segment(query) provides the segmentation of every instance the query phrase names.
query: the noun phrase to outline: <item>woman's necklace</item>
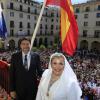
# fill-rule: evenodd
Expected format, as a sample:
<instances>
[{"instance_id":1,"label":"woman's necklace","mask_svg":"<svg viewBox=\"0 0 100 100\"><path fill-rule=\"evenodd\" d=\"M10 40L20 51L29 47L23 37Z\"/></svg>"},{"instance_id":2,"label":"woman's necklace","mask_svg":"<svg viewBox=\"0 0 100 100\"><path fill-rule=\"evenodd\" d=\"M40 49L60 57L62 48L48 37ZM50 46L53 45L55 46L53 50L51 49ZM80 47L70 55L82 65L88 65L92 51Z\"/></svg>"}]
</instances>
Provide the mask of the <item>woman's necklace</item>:
<instances>
[{"instance_id":1,"label":"woman's necklace","mask_svg":"<svg viewBox=\"0 0 100 100\"><path fill-rule=\"evenodd\" d=\"M51 87L59 78L60 77L54 76L52 74L52 76L49 83L47 92L47 96L49 96L49 91Z\"/></svg>"}]
</instances>

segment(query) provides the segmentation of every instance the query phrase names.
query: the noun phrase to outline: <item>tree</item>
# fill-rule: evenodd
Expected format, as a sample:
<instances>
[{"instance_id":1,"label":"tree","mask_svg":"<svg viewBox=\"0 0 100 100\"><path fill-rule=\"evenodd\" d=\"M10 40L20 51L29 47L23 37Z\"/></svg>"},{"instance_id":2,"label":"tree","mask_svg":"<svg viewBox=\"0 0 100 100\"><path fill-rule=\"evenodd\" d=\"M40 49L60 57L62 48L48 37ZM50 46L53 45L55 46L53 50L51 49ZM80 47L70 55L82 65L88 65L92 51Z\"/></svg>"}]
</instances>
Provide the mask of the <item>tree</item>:
<instances>
[{"instance_id":1,"label":"tree","mask_svg":"<svg viewBox=\"0 0 100 100\"><path fill-rule=\"evenodd\" d=\"M43 50L47 48L43 45L40 45L40 50Z\"/></svg>"}]
</instances>

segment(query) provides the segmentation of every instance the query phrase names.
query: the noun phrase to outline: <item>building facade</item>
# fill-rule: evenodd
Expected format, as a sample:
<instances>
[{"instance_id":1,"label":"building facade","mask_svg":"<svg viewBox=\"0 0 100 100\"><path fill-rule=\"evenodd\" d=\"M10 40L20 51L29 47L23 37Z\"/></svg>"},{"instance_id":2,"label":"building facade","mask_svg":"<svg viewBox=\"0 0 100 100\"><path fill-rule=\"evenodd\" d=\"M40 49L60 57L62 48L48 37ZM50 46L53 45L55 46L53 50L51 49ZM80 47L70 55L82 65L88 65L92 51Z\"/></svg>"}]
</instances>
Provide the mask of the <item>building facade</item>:
<instances>
[{"instance_id":1,"label":"building facade","mask_svg":"<svg viewBox=\"0 0 100 100\"><path fill-rule=\"evenodd\" d=\"M26 36L31 38L37 23L38 18L42 7L42 3L34 2L36 1L26 0L0 0L1 5L2 5L4 17L5 17L6 25L7 25L8 37L5 41L5 46L12 46L9 44L12 44L16 46L18 46L18 42L21 37ZM37 32L36 38L34 44L36 46L40 46L42 44L46 46L51 45L53 45L55 37L56 34L59 33L59 16L58 9L51 8L45 7L41 21Z\"/></svg>"},{"instance_id":2,"label":"building facade","mask_svg":"<svg viewBox=\"0 0 100 100\"><path fill-rule=\"evenodd\" d=\"M100 51L100 0L92 0L85 3L77 4L74 5L74 10L76 19L78 24L79 32L80 36L78 44L78 47L82 49L89 49L89 50L93 49L91 50L95 49L99 51Z\"/></svg>"},{"instance_id":3,"label":"building facade","mask_svg":"<svg viewBox=\"0 0 100 100\"><path fill-rule=\"evenodd\" d=\"M33 33L41 10L42 4L34 1L28 0L0 0L0 2L2 6L4 15L6 22L8 33L8 37L5 41L5 47L10 46L13 44L14 45L17 47L18 47L18 42L22 36L27 36L31 38ZM73 5L75 14L75 17L77 21L79 30L79 35L80 35L77 48L82 49L89 49L87 50L95 49L100 51L100 0L92 0L85 3L77 4ZM45 7L38 31L34 42L34 46L39 46L42 44L46 46L51 45L51 46L55 43L55 37L59 44L59 39L57 39L58 33L59 35L59 31L60 19L59 21L60 16L59 9L54 7Z\"/></svg>"}]
</instances>

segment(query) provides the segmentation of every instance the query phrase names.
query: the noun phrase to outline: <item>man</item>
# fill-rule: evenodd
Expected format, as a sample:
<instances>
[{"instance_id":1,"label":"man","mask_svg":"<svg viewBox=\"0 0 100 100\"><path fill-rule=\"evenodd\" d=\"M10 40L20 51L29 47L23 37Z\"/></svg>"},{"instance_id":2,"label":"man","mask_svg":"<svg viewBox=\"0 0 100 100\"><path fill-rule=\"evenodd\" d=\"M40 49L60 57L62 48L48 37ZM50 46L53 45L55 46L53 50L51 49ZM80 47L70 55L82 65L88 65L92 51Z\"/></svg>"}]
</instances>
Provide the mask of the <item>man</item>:
<instances>
[{"instance_id":1,"label":"man","mask_svg":"<svg viewBox=\"0 0 100 100\"><path fill-rule=\"evenodd\" d=\"M40 58L38 54L30 52L30 40L26 38L22 38L24 39L21 39L20 44L21 51L12 55L11 61L10 74L10 88L11 90L10 94L13 99L20 100L35 100L35 98L37 90L37 76L40 76L41 78L42 72L40 65Z\"/></svg>"}]
</instances>

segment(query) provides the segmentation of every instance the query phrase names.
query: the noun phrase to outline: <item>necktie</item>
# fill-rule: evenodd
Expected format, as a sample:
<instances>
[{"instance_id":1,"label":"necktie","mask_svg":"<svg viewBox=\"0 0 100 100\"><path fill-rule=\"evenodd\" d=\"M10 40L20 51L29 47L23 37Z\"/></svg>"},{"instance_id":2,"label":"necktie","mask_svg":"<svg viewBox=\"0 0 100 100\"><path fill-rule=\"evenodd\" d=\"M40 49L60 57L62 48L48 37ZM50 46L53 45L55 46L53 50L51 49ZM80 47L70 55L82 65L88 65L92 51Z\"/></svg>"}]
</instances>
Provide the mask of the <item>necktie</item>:
<instances>
[{"instance_id":1,"label":"necktie","mask_svg":"<svg viewBox=\"0 0 100 100\"><path fill-rule=\"evenodd\" d=\"M28 66L27 55L25 55L24 62L24 66L26 70L28 70Z\"/></svg>"}]
</instances>

